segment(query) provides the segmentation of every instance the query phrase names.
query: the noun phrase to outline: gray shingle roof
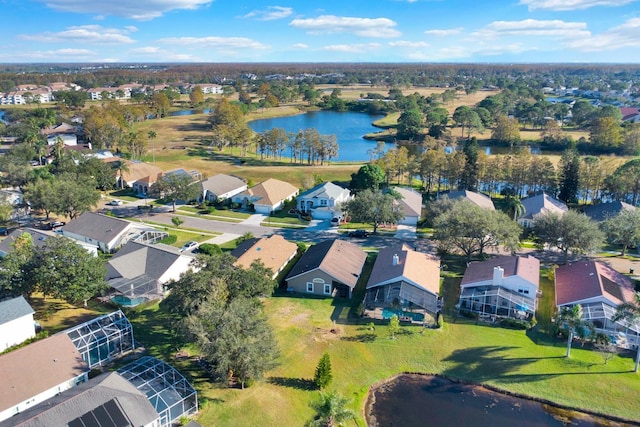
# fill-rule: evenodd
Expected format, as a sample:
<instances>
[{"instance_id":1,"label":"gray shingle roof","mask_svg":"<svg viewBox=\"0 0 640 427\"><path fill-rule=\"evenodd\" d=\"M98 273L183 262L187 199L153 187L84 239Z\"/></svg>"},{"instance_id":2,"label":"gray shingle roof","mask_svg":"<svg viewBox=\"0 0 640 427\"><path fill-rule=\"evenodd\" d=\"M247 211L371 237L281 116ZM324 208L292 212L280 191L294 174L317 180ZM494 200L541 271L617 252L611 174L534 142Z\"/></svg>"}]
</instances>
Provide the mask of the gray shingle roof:
<instances>
[{"instance_id":1,"label":"gray shingle roof","mask_svg":"<svg viewBox=\"0 0 640 427\"><path fill-rule=\"evenodd\" d=\"M121 277L131 279L139 276L143 274L157 280L183 255L155 245L147 245L130 241L121 248L107 263L107 275L106 280Z\"/></svg>"},{"instance_id":2,"label":"gray shingle roof","mask_svg":"<svg viewBox=\"0 0 640 427\"><path fill-rule=\"evenodd\" d=\"M481 193L474 192L467 190L451 191L447 195L451 200L460 199L465 199L473 203L482 208L493 210L496 210L491 198Z\"/></svg>"},{"instance_id":3,"label":"gray shingle roof","mask_svg":"<svg viewBox=\"0 0 640 427\"><path fill-rule=\"evenodd\" d=\"M536 216L540 214L544 215L548 212L556 213L561 215L568 211L568 208L565 203L556 199L545 193L542 193L537 195L528 197L521 200L522 204L526 210L525 215L521 218L528 219L535 219Z\"/></svg>"},{"instance_id":4,"label":"gray shingle roof","mask_svg":"<svg viewBox=\"0 0 640 427\"><path fill-rule=\"evenodd\" d=\"M588 217L595 221L604 221L619 214L624 210L635 210L635 207L627 203L619 201L614 201L612 202L600 203L600 204L588 206L583 209L584 214Z\"/></svg>"},{"instance_id":5,"label":"gray shingle roof","mask_svg":"<svg viewBox=\"0 0 640 427\"><path fill-rule=\"evenodd\" d=\"M129 227L131 223L128 221L100 214L90 212L86 212L71 221L61 229L63 233L68 232L87 237L99 242L110 242Z\"/></svg>"},{"instance_id":6,"label":"gray shingle roof","mask_svg":"<svg viewBox=\"0 0 640 427\"><path fill-rule=\"evenodd\" d=\"M216 196L220 196L229 192L235 190L245 187L246 183L241 179L233 176L222 174L217 174L202 181L202 187L204 191L208 191Z\"/></svg>"},{"instance_id":7,"label":"gray shingle roof","mask_svg":"<svg viewBox=\"0 0 640 427\"><path fill-rule=\"evenodd\" d=\"M103 374L89 381L64 392L38 405L7 420L7 425L25 427L37 427L64 426L90 412L99 412L110 415L122 422L124 417L128 425L137 426L147 425L158 418L158 414L148 400L145 395L127 380L115 372ZM109 411L116 412L111 415Z\"/></svg>"},{"instance_id":8,"label":"gray shingle roof","mask_svg":"<svg viewBox=\"0 0 640 427\"><path fill-rule=\"evenodd\" d=\"M303 193L298 196L298 199L305 198L317 198L336 199L340 198L342 194L346 189L330 182L320 184Z\"/></svg>"},{"instance_id":9,"label":"gray shingle roof","mask_svg":"<svg viewBox=\"0 0 640 427\"><path fill-rule=\"evenodd\" d=\"M17 238L23 234L23 233L27 233L31 235L34 246L39 247L44 246L46 239L51 237L55 237L57 235L55 233L48 231L42 231L29 228L23 229L17 229L13 231L4 239L0 243L0 253L8 254L13 251L13 244Z\"/></svg>"},{"instance_id":10,"label":"gray shingle roof","mask_svg":"<svg viewBox=\"0 0 640 427\"><path fill-rule=\"evenodd\" d=\"M0 301L0 325L4 324L27 315L35 313L34 311L25 299L21 296L3 301Z\"/></svg>"}]
</instances>

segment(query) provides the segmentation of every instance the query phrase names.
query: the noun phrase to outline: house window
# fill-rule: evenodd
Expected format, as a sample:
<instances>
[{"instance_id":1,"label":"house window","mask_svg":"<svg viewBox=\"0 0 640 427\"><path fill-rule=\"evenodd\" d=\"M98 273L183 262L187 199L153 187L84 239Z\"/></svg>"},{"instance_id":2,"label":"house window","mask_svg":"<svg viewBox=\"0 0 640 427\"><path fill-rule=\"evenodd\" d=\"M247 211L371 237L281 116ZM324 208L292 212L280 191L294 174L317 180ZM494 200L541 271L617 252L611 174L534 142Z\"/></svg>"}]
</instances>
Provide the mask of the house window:
<instances>
[{"instance_id":1,"label":"house window","mask_svg":"<svg viewBox=\"0 0 640 427\"><path fill-rule=\"evenodd\" d=\"M325 282L324 287L324 294L329 295L332 293L332 288L331 284L326 284Z\"/></svg>"},{"instance_id":2,"label":"house window","mask_svg":"<svg viewBox=\"0 0 640 427\"><path fill-rule=\"evenodd\" d=\"M519 289L518 287L518 293L525 294L523 295L528 295L529 293L529 289L524 287L520 287Z\"/></svg>"},{"instance_id":3,"label":"house window","mask_svg":"<svg viewBox=\"0 0 640 427\"><path fill-rule=\"evenodd\" d=\"M327 204L327 200L324 200L324 199L320 201L321 206L327 206L328 202Z\"/></svg>"},{"instance_id":4,"label":"house window","mask_svg":"<svg viewBox=\"0 0 640 427\"><path fill-rule=\"evenodd\" d=\"M314 284L311 282L307 282L307 292L312 293L314 292Z\"/></svg>"}]
</instances>

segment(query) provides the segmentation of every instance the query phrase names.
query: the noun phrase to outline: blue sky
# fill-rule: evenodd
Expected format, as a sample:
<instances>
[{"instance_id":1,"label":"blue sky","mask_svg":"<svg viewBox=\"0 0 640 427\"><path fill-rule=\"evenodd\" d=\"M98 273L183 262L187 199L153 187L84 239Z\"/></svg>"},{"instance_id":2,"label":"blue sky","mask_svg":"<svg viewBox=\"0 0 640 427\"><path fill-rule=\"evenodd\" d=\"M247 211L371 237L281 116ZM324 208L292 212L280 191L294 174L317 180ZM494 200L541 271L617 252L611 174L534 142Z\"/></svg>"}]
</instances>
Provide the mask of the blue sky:
<instances>
[{"instance_id":1,"label":"blue sky","mask_svg":"<svg viewBox=\"0 0 640 427\"><path fill-rule=\"evenodd\" d=\"M60 62L440 62L483 63L537 63L541 62L640 63L640 0L323 0L259 1L213 0L0 0L0 63Z\"/></svg>"}]
</instances>

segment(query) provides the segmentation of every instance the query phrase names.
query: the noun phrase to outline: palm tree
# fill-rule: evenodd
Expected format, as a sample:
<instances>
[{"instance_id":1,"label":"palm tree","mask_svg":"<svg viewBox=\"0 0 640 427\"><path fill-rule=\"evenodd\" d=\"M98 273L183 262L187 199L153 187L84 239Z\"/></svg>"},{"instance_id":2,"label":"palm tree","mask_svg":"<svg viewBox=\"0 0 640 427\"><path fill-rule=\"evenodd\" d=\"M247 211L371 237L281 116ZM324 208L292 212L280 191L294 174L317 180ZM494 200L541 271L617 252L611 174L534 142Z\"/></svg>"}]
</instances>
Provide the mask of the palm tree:
<instances>
[{"instance_id":1,"label":"palm tree","mask_svg":"<svg viewBox=\"0 0 640 427\"><path fill-rule=\"evenodd\" d=\"M312 403L312 407L316 410L317 413L314 419L306 424L310 427L332 427L343 426L346 421L353 419L355 415L353 411L345 407L349 401L334 391L327 393L320 393L321 398L319 402Z\"/></svg>"},{"instance_id":2,"label":"palm tree","mask_svg":"<svg viewBox=\"0 0 640 427\"><path fill-rule=\"evenodd\" d=\"M568 331L568 336L566 358L570 357L571 345L573 339L576 332L583 331L587 325L588 327L588 322L582 320L583 311L581 305L579 304L572 307L563 306L556 316L556 325L566 324Z\"/></svg>"},{"instance_id":3,"label":"palm tree","mask_svg":"<svg viewBox=\"0 0 640 427\"><path fill-rule=\"evenodd\" d=\"M513 220L515 221L526 214L526 208L522 203L520 197L508 197L508 199L506 202L506 209L508 213L512 213Z\"/></svg>"},{"instance_id":4,"label":"palm tree","mask_svg":"<svg viewBox=\"0 0 640 427\"><path fill-rule=\"evenodd\" d=\"M124 159L118 161L118 166L117 168L119 176L119 180L120 188L123 189L125 188L124 172L125 173L131 172L128 165Z\"/></svg>"},{"instance_id":5,"label":"palm tree","mask_svg":"<svg viewBox=\"0 0 640 427\"><path fill-rule=\"evenodd\" d=\"M618 306L614 315L611 320L615 322L621 321L626 324L627 329L634 325L636 329L640 328L640 292L636 292L634 301L630 302L626 302ZM637 350L635 362L634 372L638 373L640 362L640 343L636 337L636 346Z\"/></svg>"},{"instance_id":6,"label":"palm tree","mask_svg":"<svg viewBox=\"0 0 640 427\"><path fill-rule=\"evenodd\" d=\"M152 159L154 165L155 163L155 140L157 136L157 133L153 130L149 130L147 135L148 137L152 142Z\"/></svg>"}]
</instances>

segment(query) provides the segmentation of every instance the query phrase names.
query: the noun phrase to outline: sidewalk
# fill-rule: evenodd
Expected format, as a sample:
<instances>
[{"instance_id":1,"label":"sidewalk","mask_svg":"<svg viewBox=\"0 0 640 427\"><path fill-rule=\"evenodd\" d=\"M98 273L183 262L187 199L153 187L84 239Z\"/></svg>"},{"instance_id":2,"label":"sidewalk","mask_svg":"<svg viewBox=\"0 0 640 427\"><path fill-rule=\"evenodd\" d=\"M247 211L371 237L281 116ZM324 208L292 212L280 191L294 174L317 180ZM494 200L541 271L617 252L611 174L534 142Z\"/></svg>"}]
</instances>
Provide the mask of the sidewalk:
<instances>
[{"instance_id":1,"label":"sidewalk","mask_svg":"<svg viewBox=\"0 0 640 427\"><path fill-rule=\"evenodd\" d=\"M262 222L266 220L267 216L263 214L253 214L248 218L239 223L246 225L255 225L259 226Z\"/></svg>"}]
</instances>

